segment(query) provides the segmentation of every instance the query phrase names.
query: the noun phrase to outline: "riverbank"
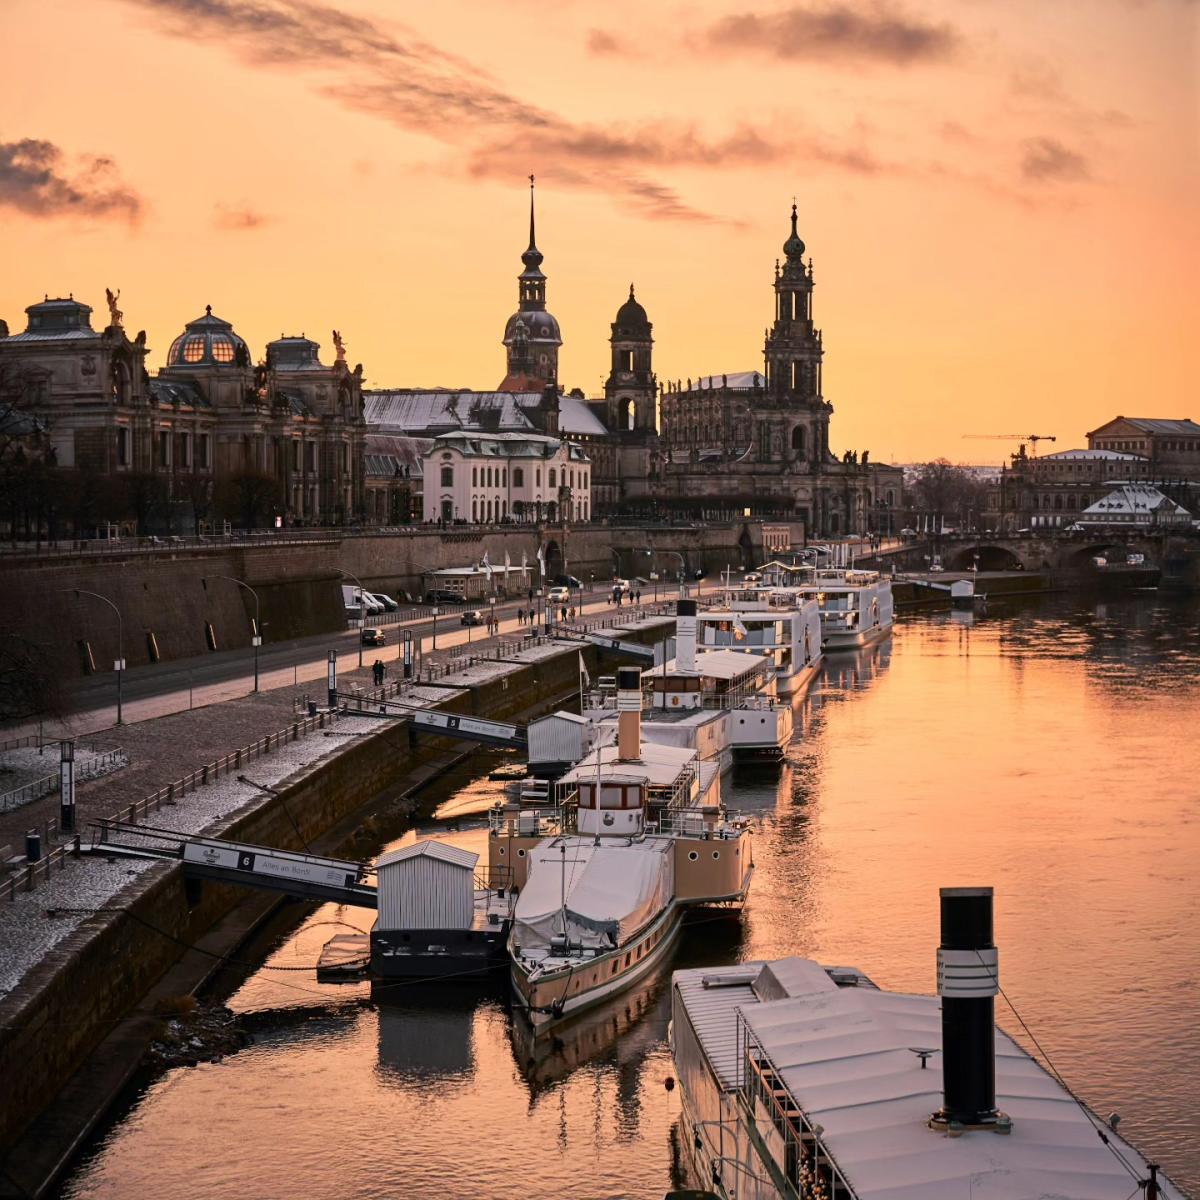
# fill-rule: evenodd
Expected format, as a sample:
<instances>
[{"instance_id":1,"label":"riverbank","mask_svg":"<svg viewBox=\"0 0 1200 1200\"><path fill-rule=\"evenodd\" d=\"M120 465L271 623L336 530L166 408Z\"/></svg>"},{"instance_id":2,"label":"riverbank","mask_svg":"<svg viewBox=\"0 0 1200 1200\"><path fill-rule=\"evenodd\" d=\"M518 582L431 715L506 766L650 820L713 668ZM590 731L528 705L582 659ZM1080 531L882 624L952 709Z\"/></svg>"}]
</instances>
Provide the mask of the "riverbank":
<instances>
[{"instance_id":1,"label":"riverbank","mask_svg":"<svg viewBox=\"0 0 1200 1200\"><path fill-rule=\"evenodd\" d=\"M0 1196L39 1196L134 1070L159 1023L154 1004L163 997L191 994L276 903L272 899L247 899L237 888L205 884L198 898L176 865L156 864L149 867L53 947L0 1004L0 1074L6 1081L6 1103L0 1115L0 1142L13 1147L1 1167ZM461 753L461 744L438 738L410 739L407 723L358 718L368 728L345 730L358 735L278 783L275 795L256 794L234 812L206 826L203 832L239 841L291 849L336 849L379 798L407 791ZM517 660L481 662L439 680L438 697L428 705L443 711L520 720L556 705L577 692L580 652L593 673L598 670L595 649L572 642L531 647ZM632 640L652 641L666 623L647 620L621 634ZM70 869L85 870L96 864L79 863Z\"/></svg>"}]
</instances>

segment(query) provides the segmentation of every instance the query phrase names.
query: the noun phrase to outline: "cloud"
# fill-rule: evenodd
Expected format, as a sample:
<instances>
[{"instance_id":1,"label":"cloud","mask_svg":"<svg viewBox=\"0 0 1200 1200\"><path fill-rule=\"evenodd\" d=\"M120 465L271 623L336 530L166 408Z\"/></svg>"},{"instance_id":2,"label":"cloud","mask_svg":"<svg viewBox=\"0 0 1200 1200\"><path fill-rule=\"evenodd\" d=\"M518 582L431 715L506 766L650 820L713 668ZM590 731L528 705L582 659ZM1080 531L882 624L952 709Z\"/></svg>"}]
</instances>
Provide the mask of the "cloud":
<instances>
[{"instance_id":1,"label":"cloud","mask_svg":"<svg viewBox=\"0 0 1200 1200\"><path fill-rule=\"evenodd\" d=\"M1021 175L1027 181L1037 183L1062 183L1083 182L1092 178L1088 161L1084 156L1051 137L1041 136L1027 139L1022 144Z\"/></svg>"},{"instance_id":2,"label":"cloud","mask_svg":"<svg viewBox=\"0 0 1200 1200\"><path fill-rule=\"evenodd\" d=\"M134 224L141 215L144 205L138 194L121 182L113 160L103 157L83 156L72 166L61 149L49 141L29 138L0 144L0 204L36 217L51 218L74 216L99 219L123 219Z\"/></svg>"},{"instance_id":3,"label":"cloud","mask_svg":"<svg viewBox=\"0 0 1200 1200\"><path fill-rule=\"evenodd\" d=\"M213 221L214 227L220 230L237 232L250 231L272 223L274 218L251 208L247 205L233 206L218 203L214 212Z\"/></svg>"},{"instance_id":4,"label":"cloud","mask_svg":"<svg viewBox=\"0 0 1200 1200\"><path fill-rule=\"evenodd\" d=\"M884 0L857 3L835 0L822 5L796 5L774 12L758 13L750 11L723 17L705 30L700 42L709 52L728 55L748 51L786 60L849 61L904 66L952 59L961 48L961 36L946 22L935 23L908 14Z\"/></svg>"},{"instance_id":5,"label":"cloud","mask_svg":"<svg viewBox=\"0 0 1200 1200\"><path fill-rule=\"evenodd\" d=\"M627 56L630 52L630 47L627 41L608 31L594 28L588 31L586 42L586 47L589 53L598 56Z\"/></svg>"},{"instance_id":6,"label":"cloud","mask_svg":"<svg viewBox=\"0 0 1200 1200\"><path fill-rule=\"evenodd\" d=\"M125 0L149 16L164 33L195 43L204 41L249 64L270 69L304 70L318 93L352 111L376 117L406 131L431 138L454 151L453 168L474 175L524 176L531 168L546 181L627 198L646 216L675 220L721 219L696 209L655 176L662 166L716 167L782 159L791 147L747 126L715 137L694 126L652 120L620 128L583 124L540 107L499 87L479 66L445 53L400 26L386 26L311 0Z\"/></svg>"}]
</instances>

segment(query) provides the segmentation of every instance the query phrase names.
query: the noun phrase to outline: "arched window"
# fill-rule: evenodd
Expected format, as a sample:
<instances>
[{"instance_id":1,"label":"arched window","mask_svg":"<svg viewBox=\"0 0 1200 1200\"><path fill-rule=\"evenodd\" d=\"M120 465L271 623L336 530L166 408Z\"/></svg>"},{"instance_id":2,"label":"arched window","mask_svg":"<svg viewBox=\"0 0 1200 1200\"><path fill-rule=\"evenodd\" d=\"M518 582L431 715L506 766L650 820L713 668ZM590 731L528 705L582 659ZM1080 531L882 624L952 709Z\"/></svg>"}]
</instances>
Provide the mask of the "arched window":
<instances>
[{"instance_id":1,"label":"arched window","mask_svg":"<svg viewBox=\"0 0 1200 1200\"><path fill-rule=\"evenodd\" d=\"M548 486L553 489L556 485L556 473L555 469L551 468L548 475Z\"/></svg>"},{"instance_id":2,"label":"arched window","mask_svg":"<svg viewBox=\"0 0 1200 1200\"><path fill-rule=\"evenodd\" d=\"M441 487L452 487L454 483L454 472L453 467L447 466L441 467Z\"/></svg>"},{"instance_id":3,"label":"arched window","mask_svg":"<svg viewBox=\"0 0 1200 1200\"><path fill-rule=\"evenodd\" d=\"M791 432L791 448L800 454L804 454L806 447L806 431L804 425L796 425Z\"/></svg>"},{"instance_id":4,"label":"arched window","mask_svg":"<svg viewBox=\"0 0 1200 1200\"><path fill-rule=\"evenodd\" d=\"M473 498L472 501L472 521L478 521L479 515L479 503L477 499Z\"/></svg>"},{"instance_id":5,"label":"arched window","mask_svg":"<svg viewBox=\"0 0 1200 1200\"><path fill-rule=\"evenodd\" d=\"M513 477L513 487L524 487L523 468L514 468Z\"/></svg>"}]
</instances>

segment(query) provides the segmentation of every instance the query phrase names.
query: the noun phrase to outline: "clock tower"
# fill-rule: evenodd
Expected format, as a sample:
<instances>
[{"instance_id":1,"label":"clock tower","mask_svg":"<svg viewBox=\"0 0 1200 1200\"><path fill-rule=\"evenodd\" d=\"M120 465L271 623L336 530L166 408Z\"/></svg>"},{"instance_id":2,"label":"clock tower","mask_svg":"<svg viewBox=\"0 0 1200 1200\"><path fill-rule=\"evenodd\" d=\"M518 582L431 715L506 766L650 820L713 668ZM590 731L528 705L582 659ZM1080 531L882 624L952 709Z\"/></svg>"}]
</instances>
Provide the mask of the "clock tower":
<instances>
[{"instance_id":1,"label":"clock tower","mask_svg":"<svg viewBox=\"0 0 1200 1200\"><path fill-rule=\"evenodd\" d=\"M618 311L611 327L611 370L605 384L605 422L611 433L657 433L656 382L652 369L652 327L645 310L635 297L634 287L631 283L628 298Z\"/></svg>"}]
</instances>

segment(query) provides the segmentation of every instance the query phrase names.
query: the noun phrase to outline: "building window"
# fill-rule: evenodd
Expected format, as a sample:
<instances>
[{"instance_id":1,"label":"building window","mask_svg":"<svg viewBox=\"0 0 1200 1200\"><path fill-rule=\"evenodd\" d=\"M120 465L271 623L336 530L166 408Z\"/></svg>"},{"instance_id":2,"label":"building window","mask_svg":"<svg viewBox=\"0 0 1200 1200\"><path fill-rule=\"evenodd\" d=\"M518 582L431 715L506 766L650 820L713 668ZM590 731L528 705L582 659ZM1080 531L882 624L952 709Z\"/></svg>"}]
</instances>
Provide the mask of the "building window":
<instances>
[{"instance_id":1,"label":"building window","mask_svg":"<svg viewBox=\"0 0 1200 1200\"><path fill-rule=\"evenodd\" d=\"M212 341L211 352L214 360L223 363L230 363L234 361L235 353L233 342L226 336L213 336ZM185 346L185 358L186 356L186 344Z\"/></svg>"},{"instance_id":2,"label":"building window","mask_svg":"<svg viewBox=\"0 0 1200 1200\"><path fill-rule=\"evenodd\" d=\"M441 467L441 487L452 487L454 482L454 474L453 467L447 466Z\"/></svg>"},{"instance_id":3,"label":"building window","mask_svg":"<svg viewBox=\"0 0 1200 1200\"><path fill-rule=\"evenodd\" d=\"M296 472L300 472L301 462L301 442L298 440L292 440L292 469Z\"/></svg>"},{"instance_id":4,"label":"building window","mask_svg":"<svg viewBox=\"0 0 1200 1200\"><path fill-rule=\"evenodd\" d=\"M472 471L472 486L477 486L478 482L478 468L473 466Z\"/></svg>"},{"instance_id":5,"label":"building window","mask_svg":"<svg viewBox=\"0 0 1200 1200\"><path fill-rule=\"evenodd\" d=\"M513 483L514 487L523 487L524 483L523 472L523 468L514 468L513 477Z\"/></svg>"},{"instance_id":6,"label":"building window","mask_svg":"<svg viewBox=\"0 0 1200 1200\"><path fill-rule=\"evenodd\" d=\"M541 473L540 468L535 471L535 486L540 489L541 486Z\"/></svg>"},{"instance_id":7,"label":"building window","mask_svg":"<svg viewBox=\"0 0 1200 1200\"><path fill-rule=\"evenodd\" d=\"M179 463L183 468L188 468L192 465L191 458L191 438L189 433L185 432L179 435Z\"/></svg>"},{"instance_id":8,"label":"building window","mask_svg":"<svg viewBox=\"0 0 1200 1200\"><path fill-rule=\"evenodd\" d=\"M170 447L170 432L166 430L160 430L158 437L158 466L162 468L169 467L171 462Z\"/></svg>"},{"instance_id":9,"label":"building window","mask_svg":"<svg viewBox=\"0 0 1200 1200\"><path fill-rule=\"evenodd\" d=\"M130 459L130 430L126 427L117 427L117 461L119 466L128 466Z\"/></svg>"},{"instance_id":10,"label":"building window","mask_svg":"<svg viewBox=\"0 0 1200 1200\"><path fill-rule=\"evenodd\" d=\"M211 459L210 434L200 434L198 442L199 467L206 469L211 468Z\"/></svg>"},{"instance_id":11,"label":"building window","mask_svg":"<svg viewBox=\"0 0 1200 1200\"><path fill-rule=\"evenodd\" d=\"M556 473L555 469L551 468L548 475L548 486L553 489L556 485Z\"/></svg>"},{"instance_id":12,"label":"building window","mask_svg":"<svg viewBox=\"0 0 1200 1200\"><path fill-rule=\"evenodd\" d=\"M204 356L205 340L203 336L192 335L188 337L184 342L179 356L183 362L192 363L201 361Z\"/></svg>"}]
</instances>

